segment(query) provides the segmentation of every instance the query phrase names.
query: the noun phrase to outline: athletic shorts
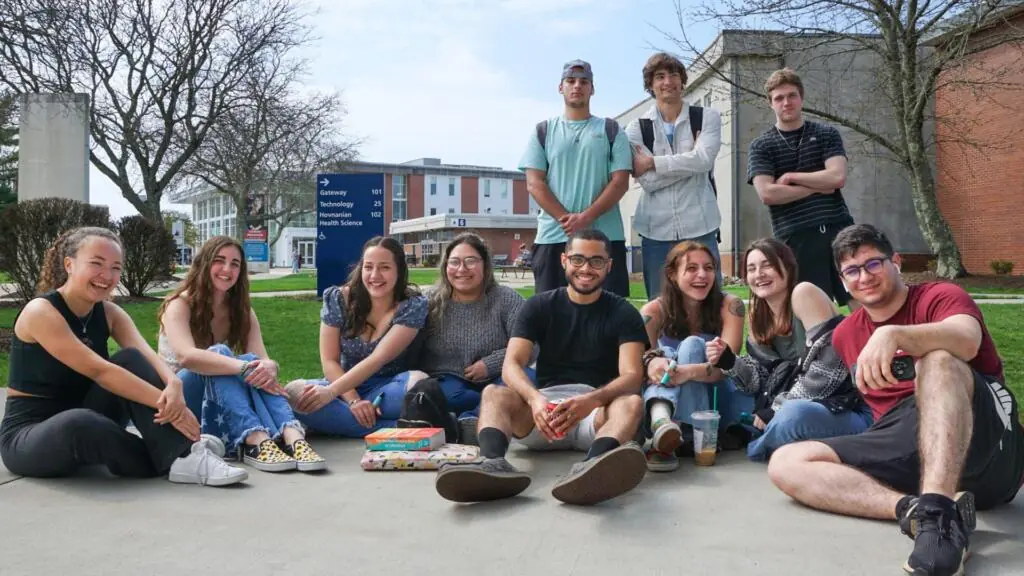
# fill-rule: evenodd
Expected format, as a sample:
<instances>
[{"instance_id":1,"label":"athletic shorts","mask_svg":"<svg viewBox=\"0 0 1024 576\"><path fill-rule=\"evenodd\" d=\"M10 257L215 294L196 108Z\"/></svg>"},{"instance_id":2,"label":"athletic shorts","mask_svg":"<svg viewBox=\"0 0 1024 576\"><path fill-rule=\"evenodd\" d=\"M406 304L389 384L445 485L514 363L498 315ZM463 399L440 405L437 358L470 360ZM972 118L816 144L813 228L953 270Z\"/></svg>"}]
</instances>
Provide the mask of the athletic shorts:
<instances>
[{"instance_id":1,"label":"athletic shorts","mask_svg":"<svg viewBox=\"0 0 1024 576\"><path fill-rule=\"evenodd\" d=\"M798 282L810 282L816 285L841 306L848 304L850 297L842 283L840 275L834 263L832 243L839 231L848 226L848 223L835 223L801 229L786 237L779 239L789 246L795 254L798 266Z\"/></svg>"},{"instance_id":2,"label":"athletic shorts","mask_svg":"<svg viewBox=\"0 0 1024 576\"><path fill-rule=\"evenodd\" d=\"M532 269L535 281L535 294L567 286L566 272L561 263L561 256L565 250L566 242L553 244L534 244L533 249ZM608 274L602 288L625 298L629 298L629 274L627 264L627 255L624 241L611 241L611 249L612 267Z\"/></svg>"},{"instance_id":3,"label":"athletic shorts","mask_svg":"<svg viewBox=\"0 0 1024 576\"><path fill-rule=\"evenodd\" d=\"M1016 402L1010 391L998 382L989 380L975 371L974 376L975 389L972 401L973 432L960 482L960 489L973 492L978 509L987 509L1011 501L1021 486L1024 475L1024 429L1019 422ZM866 431L860 434L820 440L835 451L843 463L858 469L895 490L908 494L917 494L920 488L921 474L918 446L918 414L915 396L910 396L886 413Z\"/></svg>"},{"instance_id":4,"label":"athletic shorts","mask_svg":"<svg viewBox=\"0 0 1024 576\"><path fill-rule=\"evenodd\" d=\"M561 439L550 442L544 437L536 427L525 437L513 439L517 443L525 446L531 450L574 450L587 452L595 439L596 430L595 423L597 413L599 409L595 409ZM550 400L563 400L589 393L596 389L586 384L565 384L540 389L541 393Z\"/></svg>"}]
</instances>

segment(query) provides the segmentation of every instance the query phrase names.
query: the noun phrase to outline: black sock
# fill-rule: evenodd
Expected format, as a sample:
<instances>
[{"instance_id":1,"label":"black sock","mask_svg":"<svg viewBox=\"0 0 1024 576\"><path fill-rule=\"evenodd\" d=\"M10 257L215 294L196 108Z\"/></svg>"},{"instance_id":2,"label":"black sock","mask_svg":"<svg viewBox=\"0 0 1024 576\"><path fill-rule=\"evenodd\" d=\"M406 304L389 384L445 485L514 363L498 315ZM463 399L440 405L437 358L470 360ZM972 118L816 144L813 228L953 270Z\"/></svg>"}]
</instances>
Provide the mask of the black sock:
<instances>
[{"instance_id":1,"label":"black sock","mask_svg":"<svg viewBox=\"0 0 1024 576\"><path fill-rule=\"evenodd\" d=\"M480 455L485 458L501 458L506 455L509 445L509 438L500 430L493 427L488 427L480 430L478 434L478 444L480 448Z\"/></svg>"},{"instance_id":2,"label":"black sock","mask_svg":"<svg viewBox=\"0 0 1024 576\"><path fill-rule=\"evenodd\" d=\"M919 506L938 508L948 511L954 511L956 508L955 502L951 499L942 495L934 493L925 493L920 496L919 501Z\"/></svg>"},{"instance_id":3,"label":"black sock","mask_svg":"<svg viewBox=\"0 0 1024 576\"><path fill-rule=\"evenodd\" d=\"M898 520L903 518L908 508L912 502L916 497L912 495L906 495L901 498L898 502L895 509L896 515Z\"/></svg>"},{"instance_id":4,"label":"black sock","mask_svg":"<svg viewBox=\"0 0 1024 576\"><path fill-rule=\"evenodd\" d=\"M612 437L601 437L594 440L584 460L588 460L601 455L614 449L620 446L620 442Z\"/></svg>"}]
</instances>

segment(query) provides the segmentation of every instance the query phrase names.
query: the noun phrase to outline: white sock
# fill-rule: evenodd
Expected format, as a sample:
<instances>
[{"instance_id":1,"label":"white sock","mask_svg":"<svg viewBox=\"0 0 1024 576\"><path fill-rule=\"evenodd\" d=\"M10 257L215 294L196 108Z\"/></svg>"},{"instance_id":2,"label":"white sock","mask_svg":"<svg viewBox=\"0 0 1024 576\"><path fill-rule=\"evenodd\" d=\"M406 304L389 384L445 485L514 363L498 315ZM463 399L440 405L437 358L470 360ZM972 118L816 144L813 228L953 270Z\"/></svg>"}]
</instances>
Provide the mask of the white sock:
<instances>
[{"instance_id":1,"label":"white sock","mask_svg":"<svg viewBox=\"0 0 1024 576\"><path fill-rule=\"evenodd\" d=\"M672 406L668 401L662 400L657 400L652 403L650 410L651 420L652 423L659 421L661 419L671 419L672 413Z\"/></svg>"}]
</instances>

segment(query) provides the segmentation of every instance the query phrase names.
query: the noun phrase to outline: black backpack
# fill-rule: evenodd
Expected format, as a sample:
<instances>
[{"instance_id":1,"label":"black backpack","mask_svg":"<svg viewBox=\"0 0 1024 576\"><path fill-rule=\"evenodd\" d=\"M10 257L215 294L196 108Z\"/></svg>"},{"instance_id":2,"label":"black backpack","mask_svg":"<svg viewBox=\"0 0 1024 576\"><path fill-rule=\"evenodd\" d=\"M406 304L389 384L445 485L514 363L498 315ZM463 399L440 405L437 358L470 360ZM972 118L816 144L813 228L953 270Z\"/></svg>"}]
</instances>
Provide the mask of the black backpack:
<instances>
[{"instance_id":1,"label":"black backpack","mask_svg":"<svg viewBox=\"0 0 1024 576\"><path fill-rule=\"evenodd\" d=\"M698 132L702 130L703 111L703 107L695 106L688 106L689 120L692 138L696 141ZM639 123L643 142L649 152L653 153L654 139L653 121L648 118L640 118ZM717 190L713 168L708 174L711 186L716 199L717 199ZM721 242L721 234L719 230L718 237L718 241Z\"/></svg>"},{"instance_id":2,"label":"black backpack","mask_svg":"<svg viewBox=\"0 0 1024 576\"><path fill-rule=\"evenodd\" d=\"M413 385L404 395L402 410L397 424L398 428L443 428L445 432L445 443L458 443L458 426L454 417L449 411L446 398L438 380L434 378L426 378Z\"/></svg>"}]
</instances>

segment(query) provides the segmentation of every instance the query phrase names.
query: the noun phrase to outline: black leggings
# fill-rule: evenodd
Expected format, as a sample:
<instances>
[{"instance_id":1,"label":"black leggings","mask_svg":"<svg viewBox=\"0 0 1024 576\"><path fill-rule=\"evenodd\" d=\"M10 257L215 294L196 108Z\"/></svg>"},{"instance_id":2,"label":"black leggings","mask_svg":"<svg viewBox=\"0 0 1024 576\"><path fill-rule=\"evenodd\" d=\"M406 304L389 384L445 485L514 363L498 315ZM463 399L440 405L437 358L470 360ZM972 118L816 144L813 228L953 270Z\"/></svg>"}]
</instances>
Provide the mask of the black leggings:
<instances>
[{"instance_id":1,"label":"black leggings","mask_svg":"<svg viewBox=\"0 0 1024 576\"><path fill-rule=\"evenodd\" d=\"M59 477L73 474L79 467L87 465L105 465L114 475L130 477L153 477L166 474L174 460L189 452L192 442L170 425L159 425L153 422L155 409L118 397L94 383L80 406L69 406L53 399L29 397L9 397L0 431L0 457L8 470L17 475L32 477ZM158 388L164 387L156 371L137 349L127 348L116 352L109 360ZM141 434L141 439L124 428L130 418Z\"/></svg>"}]
</instances>

